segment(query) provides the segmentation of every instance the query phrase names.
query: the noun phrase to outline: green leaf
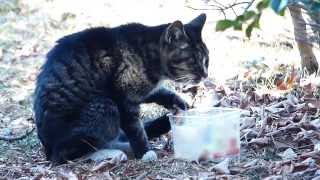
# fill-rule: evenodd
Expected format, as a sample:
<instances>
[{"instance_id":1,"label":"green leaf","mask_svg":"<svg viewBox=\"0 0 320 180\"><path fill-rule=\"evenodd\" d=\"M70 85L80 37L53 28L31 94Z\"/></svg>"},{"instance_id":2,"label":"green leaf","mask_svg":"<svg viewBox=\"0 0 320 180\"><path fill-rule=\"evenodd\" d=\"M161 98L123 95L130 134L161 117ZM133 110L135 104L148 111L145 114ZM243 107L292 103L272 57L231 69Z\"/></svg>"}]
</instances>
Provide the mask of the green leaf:
<instances>
[{"instance_id":1,"label":"green leaf","mask_svg":"<svg viewBox=\"0 0 320 180\"><path fill-rule=\"evenodd\" d=\"M277 13L279 13L284 9L286 8L288 4L288 0L271 0L270 3L271 8Z\"/></svg>"},{"instance_id":2,"label":"green leaf","mask_svg":"<svg viewBox=\"0 0 320 180\"><path fill-rule=\"evenodd\" d=\"M250 23L252 24L249 24L245 31L246 36L249 38L251 37L251 34L254 27L254 22Z\"/></svg>"},{"instance_id":3,"label":"green leaf","mask_svg":"<svg viewBox=\"0 0 320 180\"><path fill-rule=\"evenodd\" d=\"M235 22L232 20L226 19L224 20L219 20L216 25L216 31L224 31L229 28L234 26Z\"/></svg>"},{"instance_id":4,"label":"green leaf","mask_svg":"<svg viewBox=\"0 0 320 180\"><path fill-rule=\"evenodd\" d=\"M256 12L255 12L251 10L250 11L246 11L243 13L244 19L244 21L246 21L250 19L256 15Z\"/></svg>"},{"instance_id":5,"label":"green leaf","mask_svg":"<svg viewBox=\"0 0 320 180\"><path fill-rule=\"evenodd\" d=\"M236 21L244 21L244 15L242 15L244 14L237 16L235 20Z\"/></svg>"},{"instance_id":6,"label":"green leaf","mask_svg":"<svg viewBox=\"0 0 320 180\"><path fill-rule=\"evenodd\" d=\"M262 0L264 1L260 1L257 5L256 7L259 11L260 12L264 9L268 7L270 2L270 0Z\"/></svg>"},{"instance_id":7,"label":"green leaf","mask_svg":"<svg viewBox=\"0 0 320 180\"><path fill-rule=\"evenodd\" d=\"M255 18L247 27L245 31L246 36L249 38L251 37L252 32L254 28L260 28L260 21L261 13L256 16L255 17Z\"/></svg>"},{"instance_id":8,"label":"green leaf","mask_svg":"<svg viewBox=\"0 0 320 180\"><path fill-rule=\"evenodd\" d=\"M284 16L285 15L285 11L286 9L285 8L283 9L278 13L280 16Z\"/></svg>"},{"instance_id":9,"label":"green leaf","mask_svg":"<svg viewBox=\"0 0 320 180\"><path fill-rule=\"evenodd\" d=\"M234 22L233 26L234 30L242 30L242 27L243 23L239 21L234 21Z\"/></svg>"},{"instance_id":10,"label":"green leaf","mask_svg":"<svg viewBox=\"0 0 320 180\"><path fill-rule=\"evenodd\" d=\"M261 13L257 15L253 22L254 24L255 29L256 28L260 28L260 19L262 14Z\"/></svg>"},{"instance_id":11,"label":"green leaf","mask_svg":"<svg viewBox=\"0 0 320 180\"><path fill-rule=\"evenodd\" d=\"M240 21L244 22L250 19L256 15L256 12L255 12L251 10L250 11L246 11L241 15L237 16L236 20L234 21Z\"/></svg>"}]
</instances>

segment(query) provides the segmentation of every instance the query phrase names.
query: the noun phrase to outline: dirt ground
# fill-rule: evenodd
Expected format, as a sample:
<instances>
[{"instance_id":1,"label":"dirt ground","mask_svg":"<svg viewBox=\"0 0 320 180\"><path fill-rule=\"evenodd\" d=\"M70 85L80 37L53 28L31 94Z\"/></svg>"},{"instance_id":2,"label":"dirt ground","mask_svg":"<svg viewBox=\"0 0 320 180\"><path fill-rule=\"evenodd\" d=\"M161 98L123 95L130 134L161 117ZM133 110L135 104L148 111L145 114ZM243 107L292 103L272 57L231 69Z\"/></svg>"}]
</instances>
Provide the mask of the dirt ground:
<instances>
[{"instance_id":1,"label":"dirt ground","mask_svg":"<svg viewBox=\"0 0 320 180\"><path fill-rule=\"evenodd\" d=\"M177 1L159 0L152 3L145 1L106 1L98 0L94 3L69 4L60 0L51 1L39 0L26 1L18 0L0 0L0 138L0 179L187 179L313 179L320 179L320 148L319 89L311 80L302 82L299 69L300 65L300 57L294 43L291 20L287 17L279 17L270 12L262 19L261 30L254 31L251 39L245 38L243 32L226 31L222 33L214 32L215 22L222 17L219 13L211 11L196 11L185 7L185 1ZM197 163L174 159L169 135L152 141L160 159L154 162L146 163L132 159L127 162L116 165L108 161L97 164L92 162L71 162L65 165L53 167L46 161L39 141L36 134L32 108L32 103L35 80L41 66L45 60L45 55L57 39L72 32L95 26L114 26L133 21L151 25L169 22L178 19L187 22L201 12L207 12L208 19L203 36L210 52L210 68L209 73L215 84L216 101L215 106L238 107L250 111L241 124L241 154L240 163L227 165L210 162ZM253 87L257 91L250 91Z\"/></svg>"}]
</instances>

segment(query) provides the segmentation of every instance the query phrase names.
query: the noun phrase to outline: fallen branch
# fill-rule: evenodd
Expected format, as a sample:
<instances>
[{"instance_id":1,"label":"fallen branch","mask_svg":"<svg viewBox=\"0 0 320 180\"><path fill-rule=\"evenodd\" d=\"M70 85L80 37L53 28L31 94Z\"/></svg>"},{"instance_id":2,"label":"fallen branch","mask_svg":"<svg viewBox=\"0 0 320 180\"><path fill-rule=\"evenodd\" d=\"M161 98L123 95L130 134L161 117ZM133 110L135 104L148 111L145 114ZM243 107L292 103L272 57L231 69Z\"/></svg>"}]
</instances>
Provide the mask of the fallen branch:
<instances>
[{"instance_id":1,"label":"fallen branch","mask_svg":"<svg viewBox=\"0 0 320 180\"><path fill-rule=\"evenodd\" d=\"M35 128L34 126L31 130L27 131L22 135L20 136L14 137L0 136L0 140L7 141L12 142L10 141L15 141L24 139L25 138L32 133L35 129Z\"/></svg>"}]
</instances>

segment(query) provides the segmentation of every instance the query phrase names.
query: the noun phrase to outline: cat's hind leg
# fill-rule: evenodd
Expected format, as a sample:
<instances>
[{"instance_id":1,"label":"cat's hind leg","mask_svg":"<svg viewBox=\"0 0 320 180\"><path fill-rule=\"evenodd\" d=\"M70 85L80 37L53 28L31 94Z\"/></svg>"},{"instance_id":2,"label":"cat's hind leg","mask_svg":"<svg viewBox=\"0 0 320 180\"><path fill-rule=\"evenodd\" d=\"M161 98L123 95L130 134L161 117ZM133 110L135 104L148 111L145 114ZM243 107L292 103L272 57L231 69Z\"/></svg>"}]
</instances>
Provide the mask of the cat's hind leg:
<instances>
[{"instance_id":1,"label":"cat's hind leg","mask_svg":"<svg viewBox=\"0 0 320 180\"><path fill-rule=\"evenodd\" d=\"M60 163L77 158L90 153L100 150L105 147L108 142L112 142L118 138L120 129L120 115L116 104L112 100L105 97L96 97L89 102L81 111L79 119L71 121L69 125L70 127L70 132L58 144L57 142L53 150L52 161L55 162Z\"/></svg>"},{"instance_id":2,"label":"cat's hind leg","mask_svg":"<svg viewBox=\"0 0 320 180\"><path fill-rule=\"evenodd\" d=\"M144 128L149 139L156 138L167 133L171 130L171 125L169 119L169 117L165 114L153 120L151 120L144 122Z\"/></svg>"},{"instance_id":3,"label":"cat's hind leg","mask_svg":"<svg viewBox=\"0 0 320 180\"><path fill-rule=\"evenodd\" d=\"M152 120L148 120L143 123L144 128L148 139L151 139L159 137L167 133L171 130L171 126L170 123L169 118L166 113L165 115L164 115ZM128 144L128 139L124 132L122 130L120 133L119 142L122 142L124 148L126 144L127 142ZM122 149L121 147L120 145L120 149Z\"/></svg>"}]
</instances>

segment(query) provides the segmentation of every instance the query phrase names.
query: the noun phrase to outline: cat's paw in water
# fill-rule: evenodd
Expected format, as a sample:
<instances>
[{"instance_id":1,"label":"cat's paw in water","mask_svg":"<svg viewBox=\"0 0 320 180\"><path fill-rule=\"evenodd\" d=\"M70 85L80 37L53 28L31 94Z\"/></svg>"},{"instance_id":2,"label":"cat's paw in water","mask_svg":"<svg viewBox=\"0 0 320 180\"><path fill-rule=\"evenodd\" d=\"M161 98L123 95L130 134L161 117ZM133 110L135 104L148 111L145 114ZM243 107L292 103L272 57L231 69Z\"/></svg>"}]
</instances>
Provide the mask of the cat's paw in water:
<instances>
[{"instance_id":1,"label":"cat's paw in water","mask_svg":"<svg viewBox=\"0 0 320 180\"><path fill-rule=\"evenodd\" d=\"M150 150L148 151L143 155L142 160L142 161L146 162L155 161L157 160L157 155L154 151Z\"/></svg>"},{"instance_id":2,"label":"cat's paw in water","mask_svg":"<svg viewBox=\"0 0 320 180\"><path fill-rule=\"evenodd\" d=\"M180 109L182 110L186 110L190 108L190 106L185 100L178 96L175 96L173 99L173 109L177 111Z\"/></svg>"},{"instance_id":3,"label":"cat's paw in water","mask_svg":"<svg viewBox=\"0 0 320 180\"><path fill-rule=\"evenodd\" d=\"M127 155L122 151L121 150L113 149L104 149L97 151L92 154L88 157L89 159L96 162L100 162L104 160L108 159L116 164L120 163L121 162L127 161L128 159Z\"/></svg>"}]
</instances>

